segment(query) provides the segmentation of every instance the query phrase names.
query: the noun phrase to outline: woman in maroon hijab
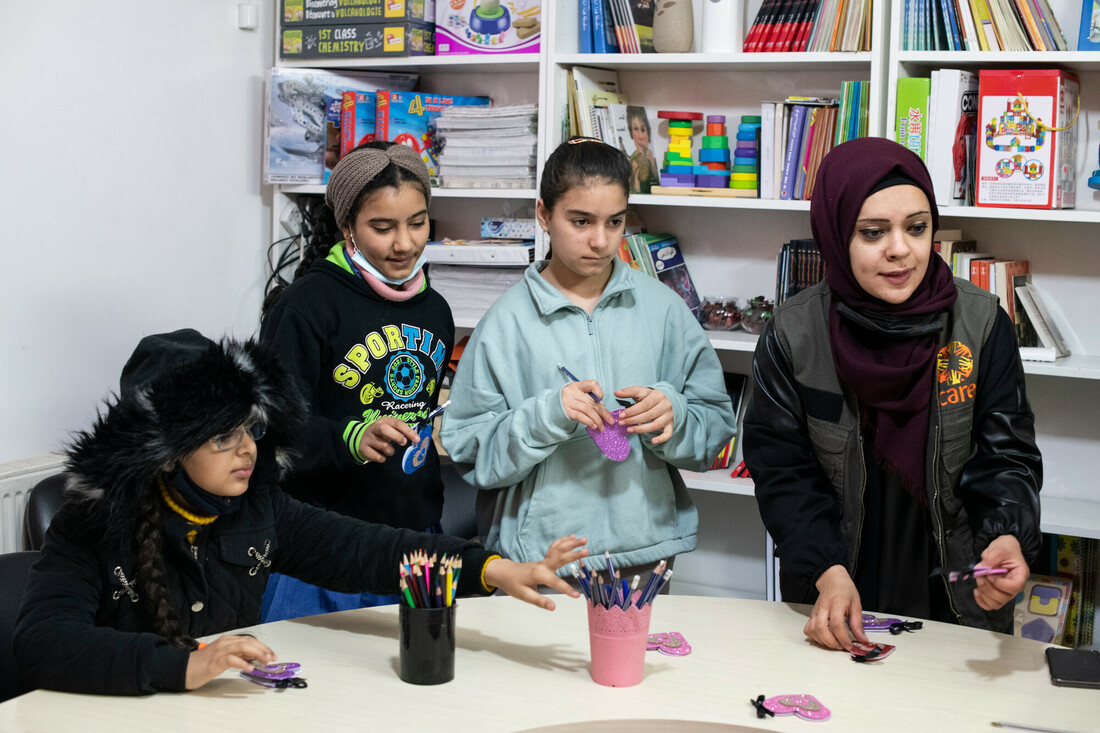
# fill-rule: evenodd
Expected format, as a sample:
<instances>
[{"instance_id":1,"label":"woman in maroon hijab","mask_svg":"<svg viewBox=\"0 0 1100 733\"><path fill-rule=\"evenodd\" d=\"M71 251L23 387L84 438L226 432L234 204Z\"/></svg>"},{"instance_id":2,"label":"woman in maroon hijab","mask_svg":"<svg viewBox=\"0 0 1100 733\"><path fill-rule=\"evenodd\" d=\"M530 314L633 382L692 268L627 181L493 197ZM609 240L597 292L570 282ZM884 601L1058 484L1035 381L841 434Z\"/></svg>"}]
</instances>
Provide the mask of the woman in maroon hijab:
<instances>
[{"instance_id":1,"label":"woman in maroon hijab","mask_svg":"<svg viewBox=\"0 0 1100 733\"><path fill-rule=\"evenodd\" d=\"M744 421L743 446L764 523L778 547L782 600L815 604L804 633L817 644L851 650L852 638L865 642L861 611L954 622L1011 633L1014 596L1022 589L1040 549L1039 503L1042 469L1012 323L993 295L965 281L953 279L949 267L931 248L939 218L930 177L919 156L883 138L862 138L839 145L821 163L811 204L811 227L826 264L826 280L783 303L759 341L754 357L754 393ZM976 564L1004 572L948 581L947 571L966 570Z\"/></svg>"}]
</instances>

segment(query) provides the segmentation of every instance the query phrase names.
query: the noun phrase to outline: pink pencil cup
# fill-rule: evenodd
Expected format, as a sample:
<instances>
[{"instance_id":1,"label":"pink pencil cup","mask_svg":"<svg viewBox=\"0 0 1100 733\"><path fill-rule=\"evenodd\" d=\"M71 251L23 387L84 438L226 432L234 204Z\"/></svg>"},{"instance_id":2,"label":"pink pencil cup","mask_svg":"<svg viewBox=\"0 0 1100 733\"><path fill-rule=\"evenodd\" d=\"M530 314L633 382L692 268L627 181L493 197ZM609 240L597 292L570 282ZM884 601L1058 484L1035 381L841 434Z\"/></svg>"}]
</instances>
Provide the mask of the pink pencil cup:
<instances>
[{"instance_id":1,"label":"pink pencil cup","mask_svg":"<svg viewBox=\"0 0 1100 733\"><path fill-rule=\"evenodd\" d=\"M617 606L607 609L600 605L588 607L588 614L592 679L598 684L615 687L633 686L641 682L643 676L646 647L652 604L647 604L642 609L632 606L625 611Z\"/></svg>"}]
</instances>

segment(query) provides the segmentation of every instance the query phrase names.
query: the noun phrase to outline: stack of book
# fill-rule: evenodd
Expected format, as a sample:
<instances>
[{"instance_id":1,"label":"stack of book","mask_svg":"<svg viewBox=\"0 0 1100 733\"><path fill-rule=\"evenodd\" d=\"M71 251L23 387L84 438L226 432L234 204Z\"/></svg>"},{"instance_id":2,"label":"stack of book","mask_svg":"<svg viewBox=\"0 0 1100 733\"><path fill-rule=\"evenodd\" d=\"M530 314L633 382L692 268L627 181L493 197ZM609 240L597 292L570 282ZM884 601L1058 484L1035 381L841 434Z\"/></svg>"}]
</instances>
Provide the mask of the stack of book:
<instances>
[{"instance_id":1,"label":"stack of book","mask_svg":"<svg viewBox=\"0 0 1100 733\"><path fill-rule=\"evenodd\" d=\"M775 306L779 305L799 292L820 282L825 276L824 261L815 241L811 239L796 239L783 244L777 259L777 272Z\"/></svg>"},{"instance_id":2,"label":"stack of book","mask_svg":"<svg viewBox=\"0 0 1100 733\"><path fill-rule=\"evenodd\" d=\"M743 52L855 52L871 50L870 38L871 28L871 0L764 0L743 44Z\"/></svg>"},{"instance_id":3,"label":"stack of book","mask_svg":"<svg viewBox=\"0 0 1100 733\"><path fill-rule=\"evenodd\" d=\"M581 53L655 53L652 40L655 1L607 0L579 0L578 48Z\"/></svg>"},{"instance_id":4,"label":"stack of book","mask_svg":"<svg viewBox=\"0 0 1100 733\"><path fill-rule=\"evenodd\" d=\"M951 268L955 277L965 279L997 296L1000 304L1013 322L1022 359L1036 361L1052 361L1070 354L1069 350L1045 302L1033 284L1029 260L1010 260L998 258L987 252L979 251L976 241L963 239L960 230L947 230L936 233L933 247Z\"/></svg>"},{"instance_id":5,"label":"stack of book","mask_svg":"<svg viewBox=\"0 0 1100 733\"><path fill-rule=\"evenodd\" d=\"M439 183L444 188L529 188L535 187L538 107L534 104L494 107L451 107L443 111L433 124L436 141L439 147Z\"/></svg>"},{"instance_id":6,"label":"stack of book","mask_svg":"<svg viewBox=\"0 0 1100 733\"><path fill-rule=\"evenodd\" d=\"M868 131L869 81L844 81L839 99L804 97L790 97L780 102L766 101L761 104L760 178L760 198L806 200L811 197L817 170L823 157L835 146L852 139L866 136ZM784 189L785 182L794 186ZM796 105L804 108L795 112Z\"/></svg>"},{"instance_id":7,"label":"stack of book","mask_svg":"<svg viewBox=\"0 0 1100 733\"><path fill-rule=\"evenodd\" d=\"M907 1L902 20L902 46L904 50L945 51L1065 51L1069 48L1048 0L964 0L942 3L935 0Z\"/></svg>"},{"instance_id":8,"label":"stack of book","mask_svg":"<svg viewBox=\"0 0 1100 733\"><path fill-rule=\"evenodd\" d=\"M816 173L822 159L837 143L840 100L815 97L790 97L781 102L766 102L762 104L760 197L787 200L809 200L812 194ZM849 116L843 134L846 136L865 128L865 123L860 123L858 113L853 113L848 105Z\"/></svg>"},{"instance_id":9,"label":"stack of book","mask_svg":"<svg viewBox=\"0 0 1100 733\"><path fill-rule=\"evenodd\" d=\"M488 218L482 220L480 239L460 240L447 239L429 242L425 250L432 285L448 302L456 319L463 321L475 321L508 289L522 280L524 270L534 259L534 241L536 222L533 218Z\"/></svg>"},{"instance_id":10,"label":"stack of book","mask_svg":"<svg viewBox=\"0 0 1100 733\"><path fill-rule=\"evenodd\" d=\"M699 317L702 303L688 270L675 235L667 233L638 233L624 235L619 250L619 258L635 269L656 278L667 285L683 299L685 303L695 316Z\"/></svg>"}]
</instances>

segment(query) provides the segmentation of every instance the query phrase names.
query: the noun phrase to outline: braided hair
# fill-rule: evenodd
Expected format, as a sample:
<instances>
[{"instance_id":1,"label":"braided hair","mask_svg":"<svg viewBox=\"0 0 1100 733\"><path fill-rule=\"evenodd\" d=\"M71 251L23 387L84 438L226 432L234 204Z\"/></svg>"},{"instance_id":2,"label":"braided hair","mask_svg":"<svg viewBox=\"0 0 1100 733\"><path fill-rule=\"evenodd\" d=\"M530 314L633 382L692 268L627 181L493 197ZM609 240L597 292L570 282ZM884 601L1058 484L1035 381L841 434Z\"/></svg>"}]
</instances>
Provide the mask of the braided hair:
<instances>
[{"instance_id":1,"label":"braided hair","mask_svg":"<svg viewBox=\"0 0 1100 733\"><path fill-rule=\"evenodd\" d=\"M421 179L402 166L390 163L361 187L344 221L338 221L332 207L323 202L319 207L317 219L299 265L294 272L294 280L305 273L317 259L326 257L333 245L344 239L344 230L353 226L366 200L378 190L388 187L398 189L406 183L412 184L425 196L425 200L430 200L430 192ZM260 316L264 318L287 286L279 285L271 290L265 298ZM398 143L374 141L355 147L348 155L355 150L366 149L386 150Z\"/></svg>"},{"instance_id":2,"label":"braided hair","mask_svg":"<svg viewBox=\"0 0 1100 733\"><path fill-rule=\"evenodd\" d=\"M135 540L137 552L135 575L141 601L152 622L155 632L169 641L173 646L196 649L198 645L196 641L182 632L164 577L164 564L163 560L164 536L158 493L149 485L138 498L138 516L135 533Z\"/></svg>"}]
</instances>

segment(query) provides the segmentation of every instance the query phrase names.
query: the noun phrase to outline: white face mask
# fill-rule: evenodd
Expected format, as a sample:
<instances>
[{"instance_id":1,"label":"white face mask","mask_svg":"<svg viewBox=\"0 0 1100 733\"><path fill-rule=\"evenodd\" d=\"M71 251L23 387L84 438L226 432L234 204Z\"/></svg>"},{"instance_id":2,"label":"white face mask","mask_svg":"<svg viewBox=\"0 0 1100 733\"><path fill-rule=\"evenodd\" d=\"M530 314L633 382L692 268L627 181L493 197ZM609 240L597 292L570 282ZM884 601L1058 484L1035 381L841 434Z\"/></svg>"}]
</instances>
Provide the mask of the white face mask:
<instances>
[{"instance_id":1,"label":"white face mask","mask_svg":"<svg viewBox=\"0 0 1100 733\"><path fill-rule=\"evenodd\" d=\"M391 278L385 275L372 264L367 259L358 248L355 244L354 238L349 236L354 249L351 260L373 276L385 283L395 286L401 285L411 280L419 273L427 259L427 251L425 247L409 275L400 279Z\"/></svg>"}]
</instances>

